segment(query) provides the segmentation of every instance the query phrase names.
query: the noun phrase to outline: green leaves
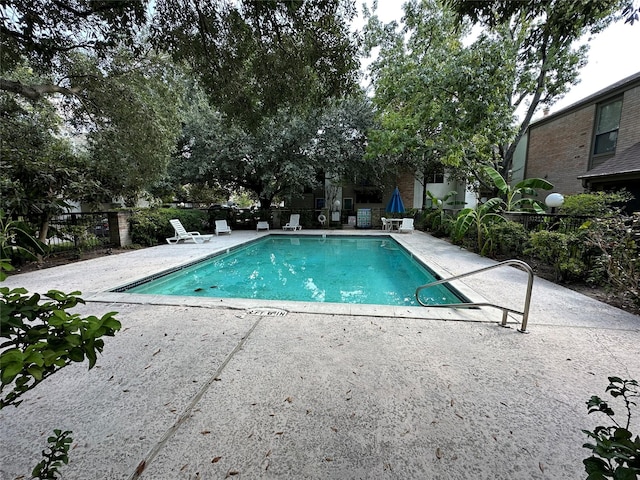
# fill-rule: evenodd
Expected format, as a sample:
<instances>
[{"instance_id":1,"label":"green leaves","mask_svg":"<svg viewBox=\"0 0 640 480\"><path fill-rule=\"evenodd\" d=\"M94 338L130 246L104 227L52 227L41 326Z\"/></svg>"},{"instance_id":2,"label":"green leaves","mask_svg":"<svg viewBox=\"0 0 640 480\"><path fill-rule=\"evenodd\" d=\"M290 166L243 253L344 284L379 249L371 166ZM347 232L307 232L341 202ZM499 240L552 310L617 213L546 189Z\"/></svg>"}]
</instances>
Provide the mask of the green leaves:
<instances>
[{"instance_id":1,"label":"green leaves","mask_svg":"<svg viewBox=\"0 0 640 480\"><path fill-rule=\"evenodd\" d=\"M545 209L542 203L524 195L533 196L537 196L537 189L550 190L554 187L550 182L540 178L525 179L513 186L509 185L498 171L490 166L485 166L483 170L486 175L490 178L495 188L499 191L503 198L505 210L508 212L524 210L532 210L538 213L544 213Z\"/></svg>"},{"instance_id":2,"label":"green leaves","mask_svg":"<svg viewBox=\"0 0 640 480\"><path fill-rule=\"evenodd\" d=\"M99 318L94 316L83 318L78 314L72 314L65 311L85 302L77 296L80 292L65 293L53 290L45 294L51 301L40 302L41 298L39 294L28 295L25 289L9 289L3 286L0 290L0 338L5 339L0 346L3 350L0 356L0 408L10 405L18 405L22 395L43 380L71 362L81 362L88 358L90 369L95 365L98 353L102 352L104 345L103 336L113 336L121 327L120 322L114 318L115 312L108 313Z\"/></svg>"},{"instance_id":3,"label":"green leaves","mask_svg":"<svg viewBox=\"0 0 640 480\"><path fill-rule=\"evenodd\" d=\"M474 208L467 208L462 210L457 216L453 231L454 240L459 241L465 236L472 226L475 226L476 232L477 247L480 252L484 251L486 233L489 225L498 222L502 222L506 220L497 212L503 202L500 198L492 198L483 204L479 204Z\"/></svg>"},{"instance_id":4,"label":"green leaves","mask_svg":"<svg viewBox=\"0 0 640 480\"><path fill-rule=\"evenodd\" d=\"M189 64L215 107L246 128L253 129L265 118L283 109L301 112L323 105L326 98L337 97L357 88L357 48L355 34L350 31L349 24L355 12L353 2L341 0L283 2L239 1L184 2L179 9L171 0L161 0L156 3L152 39L154 46L170 53L176 62Z\"/></svg>"},{"instance_id":5,"label":"green leaves","mask_svg":"<svg viewBox=\"0 0 640 480\"><path fill-rule=\"evenodd\" d=\"M26 56L31 60L36 71L45 72L66 55L80 48L102 54L118 43L132 46L136 33L137 27L145 22L146 4L145 0L130 0L126 2L85 2L81 3L71 0L61 0L56 3L56 8L52 8L49 0L12 0L3 4L3 17L6 11L12 12L3 21L3 34L0 61L3 69L11 68Z\"/></svg>"},{"instance_id":6,"label":"green leaves","mask_svg":"<svg viewBox=\"0 0 640 480\"><path fill-rule=\"evenodd\" d=\"M366 132L372 121L372 105L365 95L330 100L325 107L306 113L285 108L262 118L254 128L247 128L218 113L197 95L190 104L180 143L183 147L171 163L169 170L175 179L174 184L221 185L236 191L252 192L266 210L274 198L298 194L308 187L319 187L319 173L327 173L335 178L354 177L358 174L370 174L378 171L363 159L367 139Z\"/></svg>"},{"instance_id":7,"label":"green leaves","mask_svg":"<svg viewBox=\"0 0 640 480\"><path fill-rule=\"evenodd\" d=\"M59 478L58 468L69 463L68 452L71 446L72 438L70 437L71 431L62 431L58 429L54 429L54 435L47 438L48 448L42 451L43 460L36 466L32 472L32 477L39 479L54 479Z\"/></svg>"},{"instance_id":8,"label":"green leaves","mask_svg":"<svg viewBox=\"0 0 640 480\"><path fill-rule=\"evenodd\" d=\"M592 455L584 460L585 470L588 474L587 480L613 479L618 480L636 480L640 472L640 435L633 438L633 434L628 430L631 418L631 408L638 405L634 399L640 397L640 391L637 380L627 380L613 376L608 378L610 382L606 390L614 398L620 398L626 410L626 422L620 422L614 418L615 414L611 407L597 396L593 396L587 401L588 413L603 413L614 422L615 426L597 426L593 431L581 430L595 443L586 443L582 446L592 451Z\"/></svg>"}]
</instances>

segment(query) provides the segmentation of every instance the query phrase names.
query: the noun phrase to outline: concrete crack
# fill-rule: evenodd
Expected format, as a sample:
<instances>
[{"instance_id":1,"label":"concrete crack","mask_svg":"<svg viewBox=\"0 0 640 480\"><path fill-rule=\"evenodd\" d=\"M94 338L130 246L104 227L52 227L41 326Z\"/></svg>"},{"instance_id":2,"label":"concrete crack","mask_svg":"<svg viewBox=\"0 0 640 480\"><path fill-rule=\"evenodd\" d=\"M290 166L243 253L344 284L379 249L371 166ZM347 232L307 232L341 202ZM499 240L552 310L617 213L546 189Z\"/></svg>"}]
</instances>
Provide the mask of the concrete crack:
<instances>
[{"instance_id":1,"label":"concrete crack","mask_svg":"<svg viewBox=\"0 0 640 480\"><path fill-rule=\"evenodd\" d=\"M138 465L133 473L128 478L128 480L135 480L142 477L145 470L187 419L190 417L193 410L212 384L216 381L237 352L241 350L246 341L261 321L262 317L259 317L243 337L214 373L203 385L191 400L175 422L165 433L155 446L148 452Z\"/></svg>"}]
</instances>

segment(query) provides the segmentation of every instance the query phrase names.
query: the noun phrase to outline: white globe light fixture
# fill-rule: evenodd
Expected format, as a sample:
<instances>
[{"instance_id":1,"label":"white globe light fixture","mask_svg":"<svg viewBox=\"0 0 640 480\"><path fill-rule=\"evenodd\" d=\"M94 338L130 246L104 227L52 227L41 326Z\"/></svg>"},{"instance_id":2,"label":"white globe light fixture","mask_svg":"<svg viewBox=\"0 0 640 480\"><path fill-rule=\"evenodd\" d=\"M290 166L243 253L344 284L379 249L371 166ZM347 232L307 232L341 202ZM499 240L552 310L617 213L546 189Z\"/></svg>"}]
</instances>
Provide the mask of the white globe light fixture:
<instances>
[{"instance_id":1,"label":"white globe light fixture","mask_svg":"<svg viewBox=\"0 0 640 480\"><path fill-rule=\"evenodd\" d=\"M562 194L558 193L552 193L545 198L545 203L547 206L551 208L551 213L555 213L555 209L563 205L564 201L564 198Z\"/></svg>"},{"instance_id":2,"label":"white globe light fixture","mask_svg":"<svg viewBox=\"0 0 640 480\"><path fill-rule=\"evenodd\" d=\"M338 210L340 209L341 204L340 200L335 200L334 205L335 209Z\"/></svg>"}]
</instances>

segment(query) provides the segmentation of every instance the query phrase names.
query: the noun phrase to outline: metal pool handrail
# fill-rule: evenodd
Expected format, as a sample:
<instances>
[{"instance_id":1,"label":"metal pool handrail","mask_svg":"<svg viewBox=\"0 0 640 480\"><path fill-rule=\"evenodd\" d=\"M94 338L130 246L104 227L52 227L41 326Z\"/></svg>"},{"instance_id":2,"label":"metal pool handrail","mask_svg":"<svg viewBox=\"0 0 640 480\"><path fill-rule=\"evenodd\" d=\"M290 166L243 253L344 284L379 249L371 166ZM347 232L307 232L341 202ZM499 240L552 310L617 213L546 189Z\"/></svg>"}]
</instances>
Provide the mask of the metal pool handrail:
<instances>
[{"instance_id":1,"label":"metal pool handrail","mask_svg":"<svg viewBox=\"0 0 640 480\"><path fill-rule=\"evenodd\" d=\"M419 304L425 307L436 308L472 308L484 306L500 309L503 313L501 326L506 326L507 320L507 316L509 312L522 315L522 320L521 327L517 330L522 333L526 333L534 275L532 268L526 262L515 259L511 259L496 264L459 275L436 281L420 286L416 289L415 294L416 299ZM484 302L475 302L454 304L434 305L426 304L420 300L419 295L420 291L434 286L493 269L508 265L512 265L519 266L527 272L528 276L527 288L525 298L524 308L522 312L506 307Z\"/></svg>"}]
</instances>

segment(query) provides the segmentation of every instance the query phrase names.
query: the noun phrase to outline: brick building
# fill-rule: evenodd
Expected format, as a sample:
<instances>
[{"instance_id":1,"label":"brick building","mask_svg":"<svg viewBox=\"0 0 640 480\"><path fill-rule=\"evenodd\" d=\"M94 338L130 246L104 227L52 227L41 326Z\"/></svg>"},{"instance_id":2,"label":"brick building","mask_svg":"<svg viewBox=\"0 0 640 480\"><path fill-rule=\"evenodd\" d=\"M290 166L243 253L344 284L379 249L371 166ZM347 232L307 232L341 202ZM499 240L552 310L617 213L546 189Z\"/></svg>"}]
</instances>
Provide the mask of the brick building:
<instances>
[{"instance_id":1,"label":"brick building","mask_svg":"<svg viewBox=\"0 0 640 480\"><path fill-rule=\"evenodd\" d=\"M554 184L554 191L564 194L580 193L590 190L615 190L625 188L636 197L632 208L640 211L640 71L576 103L553 114L546 116L530 125L527 138L525 178L539 177L544 178Z\"/></svg>"}]
</instances>

